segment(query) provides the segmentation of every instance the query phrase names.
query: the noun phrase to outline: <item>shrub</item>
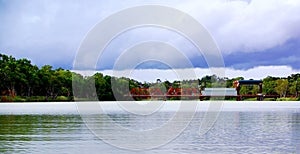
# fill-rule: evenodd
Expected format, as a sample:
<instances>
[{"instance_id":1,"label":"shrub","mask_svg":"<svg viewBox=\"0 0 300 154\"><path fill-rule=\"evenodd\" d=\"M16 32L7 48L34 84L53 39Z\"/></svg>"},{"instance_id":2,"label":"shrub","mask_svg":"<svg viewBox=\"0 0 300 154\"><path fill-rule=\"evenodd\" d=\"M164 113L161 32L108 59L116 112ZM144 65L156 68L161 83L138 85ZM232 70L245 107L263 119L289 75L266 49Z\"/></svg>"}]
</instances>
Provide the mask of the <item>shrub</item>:
<instances>
[{"instance_id":1,"label":"shrub","mask_svg":"<svg viewBox=\"0 0 300 154\"><path fill-rule=\"evenodd\" d=\"M1 98L1 102L12 102L13 101L11 97L9 96L2 96Z\"/></svg>"},{"instance_id":2,"label":"shrub","mask_svg":"<svg viewBox=\"0 0 300 154\"><path fill-rule=\"evenodd\" d=\"M298 101L298 98L290 97L283 97L281 98L277 98L276 102L277 101Z\"/></svg>"},{"instance_id":3,"label":"shrub","mask_svg":"<svg viewBox=\"0 0 300 154\"><path fill-rule=\"evenodd\" d=\"M59 96L54 100L57 101L69 101L71 99L65 96Z\"/></svg>"},{"instance_id":4,"label":"shrub","mask_svg":"<svg viewBox=\"0 0 300 154\"><path fill-rule=\"evenodd\" d=\"M243 101L257 101L257 98L244 98Z\"/></svg>"},{"instance_id":5,"label":"shrub","mask_svg":"<svg viewBox=\"0 0 300 154\"><path fill-rule=\"evenodd\" d=\"M11 100L13 100L13 102L26 102L26 98L23 98L19 96L17 96Z\"/></svg>"},{"instance_id":6,"label":"shrub","mask_svg":"<svg viewBox=\"0 0 300 154\"><path fill-rule=\"evenodd\" d=\"M26 101L31 102L44 102L45 101L45 97L43 96L30 96L32 97L28 97L26 100Z\"/></svg>"},{"instance_id":7,"label":"shrub","mask_svg":"<svg viewBox=\"0 0 300 154\"><path fill-rule=\"evenodd\" d=\"M276 101L276 98L264 98L264 101Z\"/></svg>"}]
</instances>

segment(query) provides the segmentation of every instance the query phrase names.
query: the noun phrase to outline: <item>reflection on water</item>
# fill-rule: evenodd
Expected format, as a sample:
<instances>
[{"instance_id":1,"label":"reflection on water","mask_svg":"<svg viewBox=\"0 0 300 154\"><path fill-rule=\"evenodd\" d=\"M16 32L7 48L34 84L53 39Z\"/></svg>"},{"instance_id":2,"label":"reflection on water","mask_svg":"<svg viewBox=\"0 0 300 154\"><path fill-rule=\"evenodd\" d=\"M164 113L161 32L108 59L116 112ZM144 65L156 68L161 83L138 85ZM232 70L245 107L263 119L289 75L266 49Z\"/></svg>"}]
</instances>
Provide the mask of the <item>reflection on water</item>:
<instances>
[{"instance_id":1,"label":"reflection on water","mask_svg":"<svg viewBox=\"0 0 300 154\"><path fill-rule=\"evenodd\" d=\"M300 115L299 113L296 113L292 114L292 120L290 121L292 124L292 140L293 138L292 142L296 145L296 149L297 153L300 153Z\"/></svg>"},{"instance_id":2,"label":"reflection on water","mask_svg":"<svg viewBox=\"0 0 300 154\"><path fill-rule=\"evenodd\" d=\"M15 153L22 152L26 153L31 152L35 152L41 151L45 148L51 148L55 151L55 142L65 142L77 140L81 140L86 135L82 135L84 127L82 127L82 122L79 116L75 116L69 115L65 116L61 115L58 116L52 115L0 115L0 121L1 125L0 130L0 152ZM50 146L53 144L53 147Z\"/></svg>"},{"instance_id":3,"label":"reflection on water","mask_svg":"<svg viewBox=\"0 0 300 154\"><path fill-rule=\"evenodd\" d=\"M209 132L202 136L198 136L199 127L204 116L203 112L196 113L194 119L183 133L177 138L168 144L149 151L145 151L145 153L295 153L299 153L300 137L300 112L281 111L279 112L224 112L220 114L219 118L214 126ZM82 121L79 115L0 115L0 153L137 153L141 151L130 151L119 149L104 143L92 134ZM175 114L172 112L160 112L147 116L139 116L121 113L115 113L109 115L115 122L123 126L131 129L144 130L159 127L170 119ZM123 139L124 141L133 140L134 136ZM100 123L101 116L96 116L97 122ZM105 127L105 121L101 121L101 127ZM112 140L118 138L111 133Z\"/></svg>"}]
</instances>

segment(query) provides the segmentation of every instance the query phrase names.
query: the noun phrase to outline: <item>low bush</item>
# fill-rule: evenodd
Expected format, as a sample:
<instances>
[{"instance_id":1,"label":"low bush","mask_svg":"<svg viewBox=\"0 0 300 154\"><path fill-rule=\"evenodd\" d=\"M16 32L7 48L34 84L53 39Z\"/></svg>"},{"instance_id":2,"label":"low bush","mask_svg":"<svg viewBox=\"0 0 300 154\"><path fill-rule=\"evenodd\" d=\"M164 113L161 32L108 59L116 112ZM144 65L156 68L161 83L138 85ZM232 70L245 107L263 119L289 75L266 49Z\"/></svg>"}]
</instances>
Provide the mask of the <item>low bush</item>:
<instances>
[{"instance_id":1,"label":"low bush","mask_svg":"<svg viewBox=\"0 0 300 154\"><path fill-rule=\"evenodd\" d=\"M71 101L71 97L62 96L58 96L55 100L54 98L54 101Z\"/></svg>"},{"instance_id":2,"label":"low bush","mask_svg":"<svg viewBox=\"0 0 300 154\"><path fill-rule=\"evenodd\" d=\"M276 101L298 101L299 99L298 98L290 97L280 97L282 98L277 98Z\"/></svg>"},{"instance_id":3,"label":"low bush","mask_svg":"<svg viewBox=\"0 0 300 154\"><path fill-rule=\"evenodd\" d=\"M263 101L276 101L276 98L264 98Z\"/></svg>"},{"instance_id":4,"label":"low bush","mask_svg":"<svg viewBox=\"0 0 300 154\"><path fill-rule=\"evenodd\" d=\"M26 102L26 98L18 96L17 96L13 98L12 97L13 102Z\"/></svg>"},{"instance_id":5,"label":"low bush","mask_svg":"<svg viewBox=\"0 0 300 154\"><path fill-rule=\"evenodd\" d=\"M27 96L26 101L31 102L44 102L46 100L44 96L31 96L33 97L28 97Z\"/></svg>"},{"instance_id":6,"label":"low bush","mask_svg":"<svg viewBox=\"0 0 300 154\"><path fill-rule=\"evenodd\" d=\"M257 98L244 98L243 101L257 101Z\"/></svg>"},{"instance_id":7,"label":"low bush","mask_svg":"<svg viewBox=\"0 0 300 154\"><path fill-rule=\"evenodd\" d=\"M9 96L2 96L1 98L1 102L13 102L13 98L12 98Z\"/></svg>"}]
</instances>

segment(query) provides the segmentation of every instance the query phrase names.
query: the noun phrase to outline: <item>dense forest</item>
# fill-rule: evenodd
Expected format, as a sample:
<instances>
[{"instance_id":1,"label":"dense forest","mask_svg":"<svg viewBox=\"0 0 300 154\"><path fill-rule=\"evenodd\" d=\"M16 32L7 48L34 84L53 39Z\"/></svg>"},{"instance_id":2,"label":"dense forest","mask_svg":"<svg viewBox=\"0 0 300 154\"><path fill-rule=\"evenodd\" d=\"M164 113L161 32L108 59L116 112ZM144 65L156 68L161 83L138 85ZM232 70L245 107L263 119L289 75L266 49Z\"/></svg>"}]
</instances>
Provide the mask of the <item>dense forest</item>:
<instances>
[{"instance_id":1,"label":"dense forest","mask_svg":"<svg viewBox=\"0 0 300 154\"><path fill-rule=\"evenodd\" d=\"M173 82L159 80L155 83L141 82L127 78L118 78L97 73L92 76L85 76L60 68L54 69L49 65L42 66L41 68L32 64L28 59L17 59L11 56L0 54L0 82L1 102L17 101L70 101L74 100L74 97L72 88L75 88L77 100L88 100L95 97L94 94L100 101L111 101L115 100L114 94L118 93L119 96L125 96L130 90L118 89L113 92L112 87L112 82L123 88L125 84L129 89L136 88L147 88L155 86L167 89L171 86L175 88L178 87L199 87L203 88L216 87L233 87L233 82L236 80L240 80L245 79L242 77L230 78L220 78L215 75L207 76L194 80L175 81ZM285 78L273 77L269 76L263 79L263 94L271 94L278 95L283 98L289 98L293 100L299 100L300 84L300 74L293 74ZM240 92L242 94L254 94L258 92L258 86L242 86ZM95 94L86 93L89 86L95 86L96 90ZM73 81L74 86L71 85Z\"/></svg>"}]
</instances>

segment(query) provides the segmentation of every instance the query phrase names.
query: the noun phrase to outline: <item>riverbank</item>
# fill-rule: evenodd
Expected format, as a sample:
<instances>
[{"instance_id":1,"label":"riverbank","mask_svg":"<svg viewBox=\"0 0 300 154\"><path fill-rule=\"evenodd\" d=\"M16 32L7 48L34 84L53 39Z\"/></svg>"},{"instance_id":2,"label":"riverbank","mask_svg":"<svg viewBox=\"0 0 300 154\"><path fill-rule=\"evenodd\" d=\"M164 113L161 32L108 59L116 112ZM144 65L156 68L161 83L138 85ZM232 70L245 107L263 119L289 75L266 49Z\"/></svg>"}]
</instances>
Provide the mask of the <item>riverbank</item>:
<instances>
[{"instance_id":1,"label":"riverbank","mask_svg":"<svg viewBox=\"0 0 300 154\"><path fill-rule=\"evenodd\" d=\"M74 101L74 97L58 96L54 98L50 97L40 96L24 97L18 96L14 97L6 96L0 96L0 103L7 102L72 102ZM291 97L282 97L280 98L264 98L264 101L300 101L300 96L299 98ZM245 101L257 101L257 98L246 98L242 100ZM92 101L86 98L76 98L76 101ZM236 101L236 98L232 98L230 99L224 101ZM143 100L139 100L142 101L149 101L152 99L145 99ZM199 101L196 99L194 100L187 100L190 101ZM179 101L175 99L176 100L167 100L170 101ZM184 99L182 100L186 100L188 99Z\"/></svg>"},{"instance_id":2,"label":"riverbank","mask_svg":"<svg viewBox=\"0 0 300 154\"><path fill-rule=\"evenodd\" d=\"M0 102L57 102L72 101L74 100L73 97L62 96L58 96L54 98L50 97L42 96L37 96L25 97L17 96L13 97L9 96L0 96Z\"/></svg>"},{"instance_id":3,"label":"riverbank","mask_svg":"<svg viewBox=\"0 0 300 154\"><path fill-rule=\"evenodd\" d=\"M0 114L14 114L18 115L35 114L79 114L78 107L86 106L86 110L91 110L91 112L99 113L101 107L106 113L115 112L122 112L127 113L132 111L145 112L150 113L150 111L157 112L169 112L184 111L191 112L221 111L227 112L228 111L247 111L251 112L264 111L283 111L288 110L300 112L300 102L296 101L290 101L286 102L282 101L241 101L237 102L229 101L163 101L135 102L121 101L123 102L110 101L112 102L47 102L42 102L20 103L0 103ZM156 105L155 111L152 106L148 106L150 103ZM124 108L128 107L129 106L131 107L125 111ZM185 105L181 106L183 102ZM120 102L122 106L120 108Z\"/></svg>"}]
</instances>

